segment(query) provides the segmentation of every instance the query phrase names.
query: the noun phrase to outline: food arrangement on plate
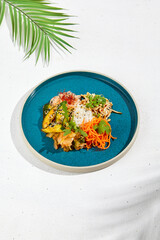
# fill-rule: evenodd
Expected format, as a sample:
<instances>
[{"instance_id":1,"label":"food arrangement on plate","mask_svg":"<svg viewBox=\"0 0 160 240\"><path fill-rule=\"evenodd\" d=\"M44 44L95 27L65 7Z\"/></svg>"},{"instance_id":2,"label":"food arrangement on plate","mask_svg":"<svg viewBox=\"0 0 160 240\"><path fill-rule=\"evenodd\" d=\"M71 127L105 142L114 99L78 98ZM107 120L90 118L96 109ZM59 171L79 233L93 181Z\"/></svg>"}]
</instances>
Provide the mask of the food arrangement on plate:
<instances>
[{"instance_id":1,"label":"food arrangement on plate","mask_svg":"<svg viewBox=\"0 0 160 240\"><path fill-rule=\"evenodd\" d=\"M92 94L88 92L85 94L77 95L69 91L67 92L61 92L56 96L51 99L49 103L45 104L43 108L43 114L42 131L46 133L46 137L52 138L54 141L54 148L57 149L60 147L67 152L73 150L79 150L83 148L89 149L92 147L96 147L100 149L107 149L111 145L111 138L113 141L117 137L113 137L111 133L111 125L109 124L110 120L109 118L112 112L122 114L112 109L113 104L108 99L101 95Z\"/></svg>"}]
</instances>

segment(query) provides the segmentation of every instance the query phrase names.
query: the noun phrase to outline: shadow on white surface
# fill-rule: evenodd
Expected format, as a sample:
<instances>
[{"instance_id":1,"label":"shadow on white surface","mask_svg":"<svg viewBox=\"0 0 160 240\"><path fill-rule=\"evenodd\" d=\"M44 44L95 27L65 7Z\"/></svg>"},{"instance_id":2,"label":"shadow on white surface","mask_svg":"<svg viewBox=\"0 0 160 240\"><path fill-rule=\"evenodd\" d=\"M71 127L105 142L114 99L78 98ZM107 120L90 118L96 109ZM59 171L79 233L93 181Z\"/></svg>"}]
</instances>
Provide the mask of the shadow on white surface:
<instances>
[{"instance_id":1,"label":"shadow on white surface","mask_svg":"<svg viewBox=\"0 0 160 240\"><path fill-rule=\"evenodd\" d=\"M11 117L10 126L10 128L12 140L17 150L21 155L23 158L36 167L47 172L62 175L78 175L75 173L66 172L58 170L44 163L33 154L28 148L24 141L24 139L21 131L20 124L21 111L25 100L29 93L29 90L19 101L15 107Z\"/></svg>"}]
</instances>

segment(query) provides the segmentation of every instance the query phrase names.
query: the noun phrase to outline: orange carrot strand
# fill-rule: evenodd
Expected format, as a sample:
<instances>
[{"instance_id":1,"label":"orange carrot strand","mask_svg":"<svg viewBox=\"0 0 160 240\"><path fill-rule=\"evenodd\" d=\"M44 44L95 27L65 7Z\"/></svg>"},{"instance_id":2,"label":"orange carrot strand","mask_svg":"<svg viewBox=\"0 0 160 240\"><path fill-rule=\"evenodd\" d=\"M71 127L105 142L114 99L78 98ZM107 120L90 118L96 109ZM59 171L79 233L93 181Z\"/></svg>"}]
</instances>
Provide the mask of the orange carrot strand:
<instances>
[{"instance_id":1,"label":"orange carrot strand","mask_svg":"<svg viewBox=\"0 0 160 240\"><path fill-rule=\"evenodd\" d=\"M111 130L111 127L107 120L100 117L98 118L94 118L89 122L85 123L83 122L81 126L82 130L86 132L88 136L85 138L86 144L86 148L88 149L92 147L92 146L97 147L101 149L105 149L109 148L111 141L111 139L117 139L111 135L111 132L108 134L105 132L101 134L100 134L92 127L95 125L100 124L98 123L102 120L106 122L106 123L110 128ZM107 147L106 145L107 143Z\"/></svg>"}]
</instances>

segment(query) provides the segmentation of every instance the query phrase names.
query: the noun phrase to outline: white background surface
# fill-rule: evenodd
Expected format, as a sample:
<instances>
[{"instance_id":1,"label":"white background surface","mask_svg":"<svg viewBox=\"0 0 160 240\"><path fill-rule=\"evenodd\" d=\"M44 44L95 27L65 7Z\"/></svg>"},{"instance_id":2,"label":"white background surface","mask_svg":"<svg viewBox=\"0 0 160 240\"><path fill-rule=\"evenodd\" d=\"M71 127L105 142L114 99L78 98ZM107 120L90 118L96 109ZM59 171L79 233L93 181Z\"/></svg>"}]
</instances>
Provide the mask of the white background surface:
<instances>
[{"instance_id":1,"label":"white background surface","mask_svg":"<svg viewBox=\"0 0 160 240\"><path fill-rule=\"evenodd\" d=\"M69 9L69 13L78 16L75 21L79 23L78 29L80 39L71 41L77 50L62 56L55 54L49 66L44 68L42 62L35 66L34 57L27 61L23 62L23 51L13 46L5 20L0 28L0 72L1 84L0 105L1 109L0 120L0 240L7 240L76 240L101 240L160 240L160 204L159 200L160 194L160 129L159 125L160 113L160 94L160 16L159 12L160 6L159 0L104 0L98 1L89 0L85 1L59 0L59 6ZM57 171L40 162L31 154L22 141L18 125L18 116L24 94L41 81L59 73L73 70L89 70L105 74L121 82L133 95L139 107L140 113L140 127L138 136L135 143L126 156L110 167L97 172L80 175L72 175Z\"/></svg>"}]
</instances>

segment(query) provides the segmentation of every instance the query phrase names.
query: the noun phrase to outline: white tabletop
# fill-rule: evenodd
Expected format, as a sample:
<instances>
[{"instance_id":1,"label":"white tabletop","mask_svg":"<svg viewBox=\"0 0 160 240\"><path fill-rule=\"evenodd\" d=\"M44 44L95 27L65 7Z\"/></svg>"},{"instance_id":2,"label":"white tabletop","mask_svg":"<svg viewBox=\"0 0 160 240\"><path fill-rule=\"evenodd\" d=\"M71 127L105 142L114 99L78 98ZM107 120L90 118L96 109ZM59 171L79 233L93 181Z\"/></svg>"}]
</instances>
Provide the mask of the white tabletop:
<instances>
[{"instance_id":1,"label":"white tabletop","mask_svg":"<svg viewBox=\"0 0 160 240\"><path fill-rule=\"evenodd\" d=\"M35 67L35 60L33 56L28 61L23 61L24 52L13 45L5 20L0 28L0 71L1 85L0 104L1 108L0 125L0 239L5 240L88 240L93 239L100 240L159 240L160 230L160 140L160 126L159 122L160 116L160 29L160 0L120 0L102 0L98 2L91 0L85 1L61 0L58 5L68 9L69 13L77 16L74 21L80 24L77 28L79 39L72 40L72 44L78 49L71 52L73 53L60 56L54 52L49 66L44 67L41 60ZM19 114L25 94L34 86L44 80L59 73L75 70L93 71L107 75L119 81L132 93L138 105L140 113L140 127L136 141L128 153L120 160L111 166L96 172L84 174L68 174L54 169L37 160L23 142L19 127Z\"/></svg>"}]
</instances>

